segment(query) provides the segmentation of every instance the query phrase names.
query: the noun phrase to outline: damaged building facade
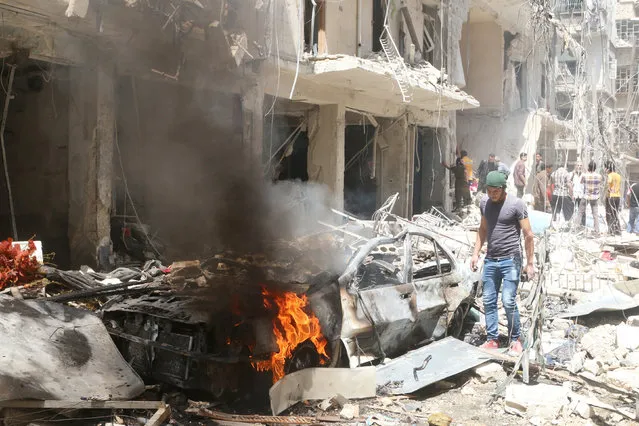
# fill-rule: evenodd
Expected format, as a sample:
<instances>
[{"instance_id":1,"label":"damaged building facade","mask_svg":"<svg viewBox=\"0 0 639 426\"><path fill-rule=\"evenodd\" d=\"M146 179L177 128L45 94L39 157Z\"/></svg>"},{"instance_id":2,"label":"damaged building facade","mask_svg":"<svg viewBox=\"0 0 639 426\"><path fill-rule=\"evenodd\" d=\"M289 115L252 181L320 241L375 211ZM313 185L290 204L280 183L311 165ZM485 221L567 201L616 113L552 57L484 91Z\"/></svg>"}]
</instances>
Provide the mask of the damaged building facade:
<instances>
[{"instance_id":1,"label":"damaged building facade","mask_svg":"<svg viewBox=\"0 0 639 426\"><path fill-rule=\"evenodd\" d=\"M219 189L211 182L233 182L248 175L274 182L299 180L319 183L329 189L321 202L367 218L391 195L400 194L393 213L408 217L436 205L452 209L451 175L440 163L454 163L456 148L467 150L477 165L492 152L511 168L521 151L529 153L529 173L538 150L552 163L575 162L587 137L571 127L570 120L584 119L600 125L601 140L613 141L615 132L605 126L613 114L609 71L596 74L600 108L572 107L574 100L594 95L582 88L567 88L556 75L559 70L575 68L575 57L597 62L579 65L578 70L612 69L614 58L606 53L599 59L579 51L580 38L563 23L570 18L549 7L505 0L245 1L234 0L76 1L23 0L0 4L4 17L2 78L6 117L3 121L7 168L1 190L4 233L20 240L36 235L61 265L94 264L98 246L106 264L109 245L122 246L144 258L146 252L169 251L168 257L196 255L193 240L202 248L215 236L233 234L220 223L236 223L237 211L219 206L233 205L243 210L257 194L241 182ZM589 35L587 50L594 52L610 43L610 35L602 29L599 42ZM608 8L584 15L612 25ZM143 247L127 242L133 233L141 236ZM37 151L37 161L23 154Z\"/></svg>"}]
</instances>

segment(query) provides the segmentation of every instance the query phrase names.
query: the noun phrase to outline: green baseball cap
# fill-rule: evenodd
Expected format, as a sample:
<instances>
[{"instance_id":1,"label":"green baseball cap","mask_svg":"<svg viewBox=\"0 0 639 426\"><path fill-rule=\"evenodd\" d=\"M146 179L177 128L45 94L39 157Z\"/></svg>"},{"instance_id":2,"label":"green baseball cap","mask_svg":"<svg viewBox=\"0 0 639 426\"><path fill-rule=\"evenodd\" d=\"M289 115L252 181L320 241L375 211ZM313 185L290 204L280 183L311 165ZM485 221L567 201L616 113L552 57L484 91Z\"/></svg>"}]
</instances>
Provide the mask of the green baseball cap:
<instances>
[{"instance_id":1,"label":"green baseball cap","mask_svg":"<svg viewBox=\"0 0 639 426\"><path fill-rule=\"evenodd\" d=\"M491 171L487 176L486 181L486 185L492 187L497 187L501 188L506 186L506 176L502 173L498 171Z\"/></svg>"}]
</instances>

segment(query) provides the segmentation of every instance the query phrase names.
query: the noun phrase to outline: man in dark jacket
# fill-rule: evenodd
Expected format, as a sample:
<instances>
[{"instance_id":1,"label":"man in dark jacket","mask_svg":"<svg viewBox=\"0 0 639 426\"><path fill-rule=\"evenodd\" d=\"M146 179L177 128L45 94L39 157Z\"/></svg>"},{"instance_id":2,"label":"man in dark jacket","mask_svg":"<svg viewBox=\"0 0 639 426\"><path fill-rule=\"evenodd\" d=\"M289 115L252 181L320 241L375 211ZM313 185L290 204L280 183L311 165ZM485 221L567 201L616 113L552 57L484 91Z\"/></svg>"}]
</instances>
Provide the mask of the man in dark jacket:
<instances>
[{"instance_id":1,"label":"man in dark jacket","mask_svg":"<svg viewBox=\"0 0 639 426\"><path fill-rule=\"evenodd\" d=\"M478 191L481 192L486 192L486 178L489 172L497 170L497 165L495 159L495 154L490 153L487 161L483 159L478 168L478 174L479 178Z\"/></svg>"}]
</instances>

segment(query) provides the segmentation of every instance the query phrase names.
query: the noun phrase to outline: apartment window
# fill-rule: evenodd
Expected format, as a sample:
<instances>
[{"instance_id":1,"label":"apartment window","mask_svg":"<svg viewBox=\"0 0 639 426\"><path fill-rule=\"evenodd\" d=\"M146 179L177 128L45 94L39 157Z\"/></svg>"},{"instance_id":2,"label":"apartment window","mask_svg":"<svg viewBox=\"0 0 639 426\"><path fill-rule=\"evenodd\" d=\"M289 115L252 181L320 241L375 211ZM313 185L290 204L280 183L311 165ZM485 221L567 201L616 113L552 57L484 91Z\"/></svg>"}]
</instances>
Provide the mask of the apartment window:
<instances>
[{"instance_id":1,"label":"apartment window","mask_svg":"<svg viewBox=\"0 0 639 426\"><path fill-rule=\"evenodd\" d=\"M639 38L639 21L629 20L620 20L616 22L617 33L617 37L625 41L632 41Z\"/></svg>"},{"instance_id":2,"label":"apartment window","mask_svg":"<svg viewBox=\"0 0 639 426\"><path fill-rule=\"evenodd\" d=\"M562 0L559 2L558 9L559 13L581 13L582 10L583 0Z\"/></svg>"},{"instance_id":3,"label":"apartment window","mask_svg":"<svg viewBox=\"0 0 639 426\"><path fill-rule=\"evenodd\" d=\"M577 62L576 60L572 60L570 61L566 61L565 63L568 70L573 77L577 75Z\"/></svg>"},{"instance_id":4,"label":"apartment window","mask_svg":"<svg viewBox=\"0 0 639 426\"><path fill-rule=\"evenodd\" d=\"M383 0L373 0L373 20L372 25L373 37L373 51L378 52L382 50L380 39L384 29L385 8L383 4Z\"/></svg>"},{"instance_id":5,"label":"apartment window","mask_svg":"<svg viewBox=\"0 0 639 426\"><path fill-rule=\"evenodd\" d=\"M627 93L637 87L638 79L637 73L635 72L634 68L628 67L618 67L616 77L616 91L619 93Z\"/></svg>"}]
</instances>

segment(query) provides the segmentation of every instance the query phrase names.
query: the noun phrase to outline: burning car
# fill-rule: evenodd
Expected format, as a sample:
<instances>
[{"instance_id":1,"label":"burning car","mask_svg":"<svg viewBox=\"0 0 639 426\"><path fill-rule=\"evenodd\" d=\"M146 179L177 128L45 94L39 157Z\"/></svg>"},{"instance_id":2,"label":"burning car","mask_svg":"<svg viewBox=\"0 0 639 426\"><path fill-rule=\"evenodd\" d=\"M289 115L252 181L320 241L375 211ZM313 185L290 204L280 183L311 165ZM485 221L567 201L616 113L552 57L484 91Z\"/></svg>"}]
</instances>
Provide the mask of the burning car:
<instances>
[{"instance_id":1,"label":"burning car","mask_svg":"<svg viewBox=\"0 0 639 426\"><path fill-rule=\"evenodd\" d=\"M331 274L316 262L330 251L344 249L331 243L315 250L288 243L286 250L272 250L280 256L276 259L261 255L245 255L221 254L199 266L189 276L173 277L172 288L136 297L123 296L110 300L102 309L103 321L124 356L141 376L176 385L182 388L204 390L218 397L241 390L244 383L254 383L256 376L269 374L274 382L291 372L310 367L356 367L400 355L411 349L459 332L474 295L475 284L468 268L457 260L433 235L425 231L403 230L395 235L369 238L354 251L341 274Z\"/></svg>"}]
</instances>

